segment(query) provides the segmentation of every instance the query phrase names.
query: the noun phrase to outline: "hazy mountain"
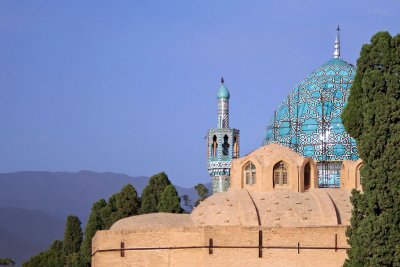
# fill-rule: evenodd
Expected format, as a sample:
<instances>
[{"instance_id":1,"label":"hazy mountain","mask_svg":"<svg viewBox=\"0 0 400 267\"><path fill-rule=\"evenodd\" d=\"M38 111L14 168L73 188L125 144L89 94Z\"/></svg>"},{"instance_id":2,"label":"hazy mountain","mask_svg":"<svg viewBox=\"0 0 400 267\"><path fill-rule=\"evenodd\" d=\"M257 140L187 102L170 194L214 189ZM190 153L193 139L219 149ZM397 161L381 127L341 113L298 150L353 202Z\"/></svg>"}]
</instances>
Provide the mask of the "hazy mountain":
<instances>
[{"instance_id":1,"label":"hazy mountain","mask_svg":"<svg viewBox=\"0 0 400 267\"><path fill-rule=\"evenodd\" d=\"M10 206L33 210L41 210L48 214L63 220L70 214L77 215L85 225L93 203L102 198L108 199L111 195L120 191L123 186L129 183L133 185L140 195L147 183L149 178L144 176L138 177L133 177L123 174L107 172L103 173L88 171L83 171L74 173L66 172L28 172L24 172L6 173L0 174L0 207ZM192 188L184 188L176 186L179 196L187 194L193 203L197 200L197 192Z\"/></svg>"},{"instance_id":2,"label":"hazy mountain","mask_svg":"<svg viewBox=\"0 0 400 267\"><path fill-rule=\"evenodd\" d=\"M64 225L66 217L71 214L77 215L85 225L93 203L101 198L108 199L111 195L120 191L123 186L129 183L133 185L140 195L148 181L149 177L132 177L128 175L108 172L100 173L89 171L83 171L74 173L64 172L26 172L4 173L0 175L0 257L11 257L19 263L48 248L55 239L63 239ZM188 195L193 206L198 196L194 188L184 188L176 186L179 196ZM183 208L190 211L190 207L186 207L181 204ZM205 185L210 189L210 184Z\"/></svg>"},{"instance_id":3,"label":"hazy mountain","mask_svg":"<svg viewBox=\"0 0 400 267\"><path fill-rule=\"evenodd\" d=\"M18 207L26 209L38 209L63 220L70 214L77 215L83 223L86 223L92 204L96 201L102 198L106 199L121 189L125 184L132 183L140 194L149 179L146 177L131 177L125 174L109 173L99 173L88 171L82 171L77 173L59 172L20 172L0 174L0 206L9 206Z\"/></svg>"},{"instance_id":4,"label":"hazy mountain","mask_svg":"<svg viewBox=\"0 0 400 267\"><path fill-rule=\"evenodd\" d=\"M64 221L49 215L39 210L29 210L12 207L0 208L0 257L9 257L15 260L18 266L23 261L29 259L30 256L35 255L48 248L53 241L57 239L63 239L63 230L65 225Z\"/></svg>"}]
</instances>

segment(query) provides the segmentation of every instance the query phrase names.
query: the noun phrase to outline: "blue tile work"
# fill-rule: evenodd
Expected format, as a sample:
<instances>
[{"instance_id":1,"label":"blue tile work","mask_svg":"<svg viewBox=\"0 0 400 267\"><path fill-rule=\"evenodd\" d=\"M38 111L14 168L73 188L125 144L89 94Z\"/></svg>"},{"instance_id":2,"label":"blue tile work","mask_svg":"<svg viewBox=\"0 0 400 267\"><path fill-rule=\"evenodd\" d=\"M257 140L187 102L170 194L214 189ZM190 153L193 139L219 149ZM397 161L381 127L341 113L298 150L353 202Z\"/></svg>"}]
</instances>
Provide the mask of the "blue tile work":
<instances>
[{"instance_id":1,"label":"blue tile work","mask_svg":"<svg viewBox=\"0 0 400 267\"><path fill-rule=\"evenodd\" d=\"M346 160L356 160L359 158L355 142L348 134L345 130L340 117L343 109L347 102L349 91L355 75L355 67L340 58L334 58L329 61L318 68L297 85L280 106L278 106L270 123L267 127L265 137L263 144L278 143L284 145L305 156L313 158L318 163L320 183L330 187L336 187L339 183L338 179L340 172L341 161ZM321 180L323 176L328 178L328 182Z\"/></svg>"},{"instance_id":2,"label":"blue tile work","mask_svg":"<svg viewBox=\"0 0 400 267\"><path fill-rule=\"evenodd\" d=\"M224 192L228 190L230 186L230 176L216 176L212 178L212 187L213 193L222 192Z\"/></svg>"},{"instance_id":3,"label":"blue tile work","mask_svg":"<svg viewBox=\"0 0 400 267\"><path fill-rule=\"evenodd\" d=\"M230 94L224 83L224 79L221 77L221 84L217 94L218 114L217 119L218 123L218 127L208 131L207 154L208 168L208 172L212 179L212 188L214 193L227 191L230 185L230 172L232 159L239 156L239 130L231 128L229 128L229 104Z\"/></svg>"},{"instance_id":4,"label":"blue tile work","mask_svg":"<svg viewBox=\"0 0 400 267\"><path fill-rule=\"evenodd\" d=\"M219 192L227 191L229 187L230 183L230 174L231 162L234 157L239 155L239 150L237 151L237 155L235 156L234 149L234 139L236 136L236 141L238 144L238 150L240 142L239 130L230 128L217 128L215 129L210 129L208 132L208 148L207 152L208 162L208 172L212 179L212 187L214 193ZM228 140L229 146L227 156L223 156L222 146L224 139L224 135L228 136ZM213 140L214 136L218 137L217 138L217 144L216 156L214 157L212 152Z\"/></svg>"}]
</instances>

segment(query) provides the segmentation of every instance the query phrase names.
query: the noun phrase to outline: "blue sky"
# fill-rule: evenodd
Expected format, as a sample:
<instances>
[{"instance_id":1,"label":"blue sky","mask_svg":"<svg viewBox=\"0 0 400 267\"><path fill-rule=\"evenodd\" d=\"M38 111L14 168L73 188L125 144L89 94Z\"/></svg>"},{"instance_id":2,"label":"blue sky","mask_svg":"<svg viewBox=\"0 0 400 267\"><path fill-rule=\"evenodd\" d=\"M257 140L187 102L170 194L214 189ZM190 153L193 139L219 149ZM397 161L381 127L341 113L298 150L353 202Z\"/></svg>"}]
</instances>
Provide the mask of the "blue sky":
<instances>
[{"instance_id":1,"label":"blue sky","mask_svg":"<svg viewBox=\"0 0 400 267\"><path fill-rule=\"evenodd\" d=\"M216 93L219 87L219 80L222 75L231 94L231 126L241 130L241 155L260 147L265 130L275 108L298 82L313 70L331 58L336 26L341 24L342 58L355 65L362 44L367 43L375 32L385 30L394 35L400 32L400 1L217 1L24 1L2 0L0 7L0 172L27 170L70 171L88 170L121 172L136 176L149 175L165 170L175 184L189 186L210 180L206 167L206 146L204 138L208 129L216 126Z\"/></svg>"}]
</instances>

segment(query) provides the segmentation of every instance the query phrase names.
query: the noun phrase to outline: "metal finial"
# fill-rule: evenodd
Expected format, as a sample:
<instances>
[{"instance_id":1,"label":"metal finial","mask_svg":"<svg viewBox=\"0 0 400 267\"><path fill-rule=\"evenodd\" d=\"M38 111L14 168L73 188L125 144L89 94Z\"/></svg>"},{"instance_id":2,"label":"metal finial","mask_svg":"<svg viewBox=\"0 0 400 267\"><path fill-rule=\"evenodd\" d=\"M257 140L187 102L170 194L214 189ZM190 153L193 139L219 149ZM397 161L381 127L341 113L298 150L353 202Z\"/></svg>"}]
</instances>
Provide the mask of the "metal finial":
<instances>
[{"instance_id":1,"label":"metal finial","mask_svg":"<svg viewBox=\"0 0 400 267\"><path fill-rule=\"evenodd\" d=\"M222 76L221 78L221 82L223 85L224 81L224 78Z\"/></svg>"},{"instance_id":2,"label":"metal finial","mask_svg":"<svg viewBox=\"0 0 400 267\"><path fill-rule=\"evenodd\" d=\"M336 31L337 29L337 34L335 40L334 48L335 48L333 55L334 58L340 58L340 29L339 24L337 28Z\"/></svg>"}]
</instances>

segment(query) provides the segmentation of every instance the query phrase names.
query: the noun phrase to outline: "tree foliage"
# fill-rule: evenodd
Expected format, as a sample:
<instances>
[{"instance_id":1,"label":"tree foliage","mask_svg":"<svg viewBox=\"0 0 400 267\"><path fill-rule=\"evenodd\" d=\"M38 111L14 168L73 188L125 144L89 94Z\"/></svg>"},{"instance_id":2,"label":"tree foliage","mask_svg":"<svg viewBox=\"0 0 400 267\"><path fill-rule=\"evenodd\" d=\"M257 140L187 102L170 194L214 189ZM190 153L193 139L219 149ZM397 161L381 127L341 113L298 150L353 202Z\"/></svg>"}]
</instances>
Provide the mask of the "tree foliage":
<instances>
[{"instance_id":1,"label":"tree foliage","mask_svg":"<svg viewBox=\"0 0 400 267\"><path fill-rule=\"evenodd\" d=\"M101 216L103 219L104 225L104 229L108 229L117 221L123 218L138 214L138 212L140 205L140 201L136 189L130 184L123 186L121 191L111 196L105 208L101 210Z\"/></svg>"},{"instance_id":2,"label":"tree foliage","mask_svg":"<svg viewBox=\"0 0 400 267\"><path fill-rule=\"evenodd\" d=\"M199 205L200 202L205 200L209 195L209 191L207 187L203 184L200 183L195 186L195 190L197 191L199 197L196 201L195 206Z\"/></svg>"},{"instance_id":3,"label":"tree foliage","mask_svg":"<svg viewBox=\"0 0 400 267\"><path fill-rule=\"evenodd\" d=\"M351 226L346 232L351 249L347 252L349 257L345 264L347 266L400 266L400 110L400 35L393 37L387 32L380 32L372 37L370 44L364 45L357 63L357 71L347 104L342 115L343 122L350 135L355 138L360 156L363 160L363 166L361 170L363 193L353 190L351 199L353 206Z\"/></svg>"},{"instance_id":4,"label":"tree foliage","mask_svg":"<svg viewBox=\"0 0 400 267\"><path fill-rule=\"evenodd\" d=\"M64 266L65 264L65 258L63 242L59 240L55 240L48 250L42 252L35 256L31 257L28 261L23 263L22 266L25 267L36 267L40 266L53 267L57 267Z\"/></svg>"},{"instance_id":5,"label":"tree foliage","mask_svg":"<svg viewBox=\"0 0 400 267\"><path fill-rule=\"evenodd\" d=\"M90 266L92 250L91 250L92 240L97 230L109 229L115 222L123 218L138 214L140 203L136 189L130 184L123 186L120 192L115 194L110 197L108 203L103 198L93 204L91 213L87 224L85 228L85 238L81 246L81 260L85 266Z\"/></svg>"},{"instance_id":6,"label":"tree foliage","mask_svg":"<svg viewBox=\"0 0 400 267\"><path fill-rule=\"evenodd\" d=\"M83 237L83 235L81 227L81 223L78 217L73 215L69 215L71 216L68 216L66 222L66 226L64 234L64 252L66 256L70 256L69 255L74 253L79 252Z\"/></svg>"},{"instance_id":7,"label":"tree foliage","mask_svg":"<svg viewBox=\"0 0 400 267\"><path fill-rule=\"evenodd\" d=\"M85 266L85 262L84 264L83 260L82 256L80 252L76 252L71 254L65 257L65 263L64 267L81 267Z\"/></svg>"},{"instance_id":8,"label":"tree foliage","mask_svg":"<svg viewBox=\"0 0 400 267\"><path fill-rule=\"evenodd\" d=\"M186 194L185 194L181 196L182 201L183 199L184 206L188 207L190 210L194 208L193 207L191 203L192 203L190 197Z\"/></svg>"},{"instance_id":9,"label":"tree foliage","mask_svg":"<svg viewBox=\"0 0 400 267\"><path fill-rule=\"evenodd\" d=\"M183 211L180 205L180 198L177 192L175 187L171 184L167 186L163 192L160 197L160 201L158 205L158 211L161 212L178 213L182 213Z\"/></svg>"},{"instance_id":10,"label":"tree foliage","mask_svg":"<svg viewBox=\"0 0 400 267\"><path fill-rule=\"evenodd\" d=\"M144 189L142 194L140 212L142 214L158 212L158 205L160 201L161 195L164 191L167 186L171 184L171 183L167 176L164 172L160 172L150 178L148 184Z\"/></svg>"},{"instance_id":11,"label":"tree foliage","mask_svg":"<svg viewBox=\"0 0 400 267\"><path fill-rule=\"evenodd\" d=\"M14 266L15 264L15 262L10 258L0 258L0 266Z\"/></svg>"},{"instance_id":12,"label":"tree foliage","mask_svg":"<svg viewBox=\"0 0 400 267\"><path fill-rule=\"evenodd\" d=\"M125 185L117 195L116 200L115 206L116 204L116 211L112 216L114 221L117 221L123 218L138 214L139 207L140 205L138 195L136 189L130 184L126 185L126 187Z\"/></svg>"},{"instance_id":13,"label":"tree foliage","mask_svg":"<svg viewBox=\"0 0 400 267\"><path fill-rule=\"evenodd\" d=\"M94 203L92 207L91 213L85 228L85 232L84 239L82 243L80 248L82 260L84 266L90 266L91 260L91 252L92 240L97 230L105 229L105 223L102 216L104 208L106 207L107 203L104 199L100 199L100 200Z\"/></svg>"},{"instance_id":14,"label":"tree foliage","mask_svg":"<svg viewBox=\"0 0 400 267\"><path fill-rule=\"evenodd\" d=\"M86 226L84 240L81 228L81 223L77 216L67 216L66 228L64 234L64 241L57 241L47 250L33 257L22 265L25 267L40 266L59 267L57 266L77 267L90 266L91 262L91 253L92 239L97 231L108 229L117 221L123 218L139 214L139 209L142 214L154 212L161 210L165 212L183 212L180 203L180 199L174 186L172 186L170 181L165 173L161 172L151 177L147 186L143 191L142 197L143 201L141 202L136 190L131 184L124 186L121 191L111 196L107 202L103 199L94 203Z\"/></svg>"}]
</instances>

